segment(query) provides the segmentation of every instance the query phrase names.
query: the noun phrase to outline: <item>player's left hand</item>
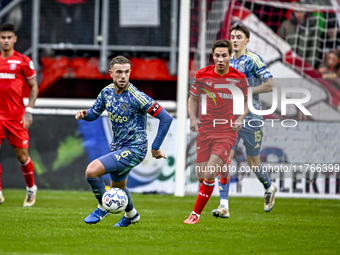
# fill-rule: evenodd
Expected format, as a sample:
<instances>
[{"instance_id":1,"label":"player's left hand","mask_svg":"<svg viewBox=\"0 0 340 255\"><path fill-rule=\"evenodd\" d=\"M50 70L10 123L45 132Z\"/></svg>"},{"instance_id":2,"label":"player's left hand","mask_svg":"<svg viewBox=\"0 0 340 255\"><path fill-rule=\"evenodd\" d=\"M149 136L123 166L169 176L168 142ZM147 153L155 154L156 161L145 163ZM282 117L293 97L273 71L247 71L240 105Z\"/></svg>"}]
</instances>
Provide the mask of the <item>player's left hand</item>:
<instances>
[{"instance_id":1,"label":"player's left hand","mask_svg":"<svg viewBox=\"0 0 340 255\"><path fill-rule=\"evenodd\" d=\"M166 155L165 155L160 151L162 150L156 150L152 149L151 152L152 152L152 156L157 159L163 158L166 159Z\"/></svg>"},{"instance_id":2,"label":"player's left hand","mask_svg":"<svg viewBox=\"0 0 340 255\"><path fill-rule=\"evenodd\" d=\"M19 123L23 124L24 129L28 129L31 124L32 124L33 120L32 113L26 112L23 116L21 122Z\"/></svg>"}]
</instances>

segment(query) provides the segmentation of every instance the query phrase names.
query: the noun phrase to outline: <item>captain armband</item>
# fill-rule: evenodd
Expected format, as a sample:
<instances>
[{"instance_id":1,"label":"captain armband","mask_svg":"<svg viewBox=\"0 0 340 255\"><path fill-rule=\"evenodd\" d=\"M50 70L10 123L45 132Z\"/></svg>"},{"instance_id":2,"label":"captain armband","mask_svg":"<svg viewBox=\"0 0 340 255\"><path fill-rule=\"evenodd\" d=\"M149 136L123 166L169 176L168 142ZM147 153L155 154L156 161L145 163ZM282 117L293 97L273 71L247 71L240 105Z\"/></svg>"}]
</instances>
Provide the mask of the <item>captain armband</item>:
<instances>
[{"instance_id":1,"label":"captain armband","mask_svg":"<svg viewBox=\"0 0 340 255\"><path fill-rule=\"evenodd\" d=\"M158 113L164 108L156 102L155 103L149 110L148 113L154 117L155 117L159 114Z\"/></svg>"}]
</instances>

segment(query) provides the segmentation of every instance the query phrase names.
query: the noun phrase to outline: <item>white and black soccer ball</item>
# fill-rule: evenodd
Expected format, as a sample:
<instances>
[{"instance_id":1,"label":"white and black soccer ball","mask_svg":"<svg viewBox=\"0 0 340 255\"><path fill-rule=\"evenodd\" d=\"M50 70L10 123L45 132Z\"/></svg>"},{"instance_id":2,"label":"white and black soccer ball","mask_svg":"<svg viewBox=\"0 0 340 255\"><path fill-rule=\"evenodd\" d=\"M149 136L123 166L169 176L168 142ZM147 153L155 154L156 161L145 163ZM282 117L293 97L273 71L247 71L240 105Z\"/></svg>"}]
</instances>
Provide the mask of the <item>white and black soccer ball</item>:
<instances>
[{"instance_id":1,"label":"white and black soccer ball","mask_svg":"<svg viewBox=\"0 0 340 255\"><path fill-rule=\"evenodd\" d=\"M128 202L128 198L126 193L121 189L117 188L111 188L105 192L102 198L102 204L105 209L109 212L115 214L119 213L123 211L124 211L127 206Z\"/></svg>"}]
</instances>

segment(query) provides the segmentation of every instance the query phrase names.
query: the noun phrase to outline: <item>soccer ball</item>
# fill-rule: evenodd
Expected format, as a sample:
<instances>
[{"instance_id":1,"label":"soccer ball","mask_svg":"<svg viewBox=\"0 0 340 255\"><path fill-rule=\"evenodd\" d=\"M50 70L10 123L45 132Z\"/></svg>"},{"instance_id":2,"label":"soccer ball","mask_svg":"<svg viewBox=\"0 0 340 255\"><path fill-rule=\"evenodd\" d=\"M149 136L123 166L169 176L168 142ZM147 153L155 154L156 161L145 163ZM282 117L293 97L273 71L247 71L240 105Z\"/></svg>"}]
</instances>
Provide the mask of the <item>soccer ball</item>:
<instances>
[{"instance_id":1,"label":"soccer ball","mask_svg":"<svg viewBox=\"0 0 340 255\"><path fill-rule=\"evenodd\" d=\"M105 192L102 198L102 204L105 209L109 212L115 214L120 213L120 212L124 211L127 206L128 202L128 198L126 193L122 190L118 188L111 188Z\"/></svg>"}]
</instances>

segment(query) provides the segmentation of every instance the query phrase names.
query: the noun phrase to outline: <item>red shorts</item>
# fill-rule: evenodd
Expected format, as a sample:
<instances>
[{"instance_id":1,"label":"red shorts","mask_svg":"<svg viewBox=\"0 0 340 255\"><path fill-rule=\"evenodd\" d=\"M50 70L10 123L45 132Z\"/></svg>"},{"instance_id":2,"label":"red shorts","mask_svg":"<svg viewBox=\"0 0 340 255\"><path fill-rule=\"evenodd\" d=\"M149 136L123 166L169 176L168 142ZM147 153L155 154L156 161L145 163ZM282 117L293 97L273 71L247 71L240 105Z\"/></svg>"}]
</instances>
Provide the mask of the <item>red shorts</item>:
<instances>
[{"instance_id":1,"label":"red shorts","mask_svg":"<svg viewBox=\"0 0 340 255\"><path fill-rule=\"evenodd\" d=\"M29 138L28 129L24 129L21 120L0 120L0 144L5 140L6 134L7 133L9 144L16 148L28 148L29 146Z\"/></svg>"},{"instance_id":2,"label":"red shorts","mask_svg":"<svg viewBox=\"0 0 340 255\"><path fill-rule=\"evenodd\" d=\"M209 159L211 154L214 154L218 156L222 159L224 163L227 162L230 152L232 148L235 144L237 139L234 134L230 134L226 133L219 137L215 134L214 136L208 135L201 135L199 134L197 138L197 148L196 146L197 156L196 163L198 163L207 162Z\"/></svg>"}]
</instances>

